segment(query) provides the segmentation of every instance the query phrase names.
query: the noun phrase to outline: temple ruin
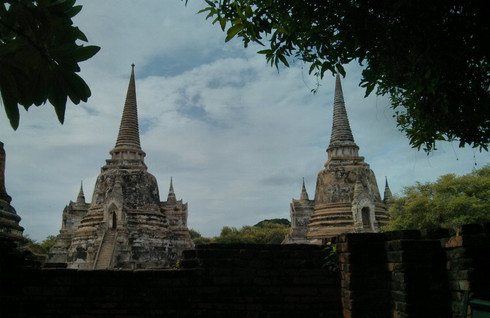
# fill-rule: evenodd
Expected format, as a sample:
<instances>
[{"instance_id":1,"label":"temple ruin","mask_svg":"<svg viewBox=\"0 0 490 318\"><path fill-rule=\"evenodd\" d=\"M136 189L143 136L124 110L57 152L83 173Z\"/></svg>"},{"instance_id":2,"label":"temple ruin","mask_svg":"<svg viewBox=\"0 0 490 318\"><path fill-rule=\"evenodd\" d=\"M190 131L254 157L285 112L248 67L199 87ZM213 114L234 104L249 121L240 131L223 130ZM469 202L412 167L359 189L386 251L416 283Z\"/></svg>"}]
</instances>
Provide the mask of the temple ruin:
<instances>
[{"instance_id":1,"label":"temple ruin","mask_svg":"<svg viewBox=\"0 0 490 318\"><path fill-rule=\"evenodd\" d=\"M308 199L304 182L300 200L293 200L290 206L291 230L282 244L307 243L320 243L343 233L360 232L379 232L381 227L387 223L388 217L385 201L381 199L374 173L358 152L359 148L354 140L347 115L339 74L336 79L334 102L333 121L330 143L327 149L328 158L323 170L318 173L314 200ZM391 195L387 181L384 196Z\"/></svg>"},{"instance_id":2,"label":"temple ruin","mask_svg":"<svg viewBox=\"0 0 490 318\"><path fill-rule=\"evenodd\" d=\"M48 254L47 263L67 263L67 268L82 269L105 269L122 268L126 269L149 268L165 268L173 266L181 257L182 251L194 247L187 227L188 205L181 200L177 200L173 188L173 181L171 180L167 201L161 202L156 178L148 172L144 159L146 155L140 145L134 72L133 65L116 145L110 152L111 157L102 168L95 185L91 203L86 204L82 186L76 202L72 202L64 209L62 226L55 245Z\"/></svg>"},{"instance_id":3,"label":"temple ruin","mask_svg":"<svg viewBox=\"0 0 490 318\"><path fill-rule=\"evenodd\" d=\"M4 238L11 239L15 241L19 242L23 240L22 234L24 229L19 224L21 218L17 214L15 209L11 204L11 197L7 193L5 186L5 173L6 155L3 142L0 142L0 238Z\"/></svg>"}]
</instances>

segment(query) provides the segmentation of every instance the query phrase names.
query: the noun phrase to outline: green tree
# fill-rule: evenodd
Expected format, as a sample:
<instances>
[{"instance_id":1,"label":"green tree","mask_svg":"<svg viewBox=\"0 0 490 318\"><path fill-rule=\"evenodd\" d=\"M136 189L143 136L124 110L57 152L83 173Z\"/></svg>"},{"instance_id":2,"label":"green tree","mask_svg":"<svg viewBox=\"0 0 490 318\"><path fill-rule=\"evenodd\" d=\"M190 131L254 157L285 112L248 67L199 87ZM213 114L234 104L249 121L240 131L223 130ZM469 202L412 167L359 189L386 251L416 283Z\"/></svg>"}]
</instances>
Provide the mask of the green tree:
<instances>
[{"instance_id":1,"label":"green tree","mask_svg":"<svg viewBox=\"0 0 490 318\"><path fill-rule=\"evenodd\" d=\"M217 243L227 244L234 243L263 244L280 244L290 229L290 226L265 221L258 223L261 225L251 226L244 226L240 229L225 227L224 226L219 237L214 238L214 242Z\"/></svg>"},{"instance_id":2,"label":"green tree","mask_svg":"<svg viewBox=\"0 0 490 318\"><path fill-rule=\"evenodd\" d=\"M192 240L196 245L201 244L208 244L212 243L212 239L210 238L203 237L199 232L193 229L189 229L190 235Z\"/></svg>"},{"instance_id":3,"label":"green tree","mask_svg":"<svg viewBox=\"0 0 490 318\"><path fill-rule=\"evenodd\" d=\"M227 0L206 0L207 6L201 10L227 33L226 41L240 36L246 48L249 43L269 44L264 50L259 51L272 66L288 65L295 58L310 64L309 72L321 78L328 71L335 74L336 69L345 76L343 65L355 60L364 68L360 85L366 89L366 97L376 88L377 95L389 95L394 110L398 128L406 134L412 147L421 148L428 152L434 150L437 142L458 140L460 148L469 145L487 150L490 139L490 71L488 38L490 23L484 1L438 0L431 1L405 0Z\"/></svg>"},{"instance_id":4,"label":"green tree","mask_svg":"<svg viewBox=\"0 0 490 318\"><path fill-rule=\"evenodd\" d=\"M194 240L196 238L202 237L200 233L197 231L191 228L190 230L189 228L189 232L192 240L193 239Z\"/></svg>"},{"instance_id":5,"label":"green tree","mask_svg":"<svg viewBox=\"0 0 490 318\"><path fill-rule=\"evenodd\" d=\"M441 227L456 230L462 225L466 224L490 222L490 164L480 169L459 177L453 174L442 175L435 183L418 183L414 186L404 188L402 196L395 196L389 209L390 221L384 230L420 229Z\"/></svg>"},{"instance_id":6,"label":"green tree","mask_svg":"<svg viewBox=\"0 0 490 318\"><path fill-rule=\"evenodd\" d=\"M0 7L0 90L4 108L11 125L15 130L19 126L19 105L23 106L26 110L33 105L39 106L48 102L53 106L60 122L63 124L67 97L75 104L86 102L91 93L90 89L81 77L76 74L80 69L78 63L94 56L100 48L96 46L85 46L77 42L88 42L83 32L73 25L72 18L81 10L82 6L75 6L75 0L3 0Z\"/></svg>"},{"instance_id":7,"label":"green tree","mask_svg":"<svg viewBox=\"0 0 490 318\"><path fill-rule=\"evenodd\" d=\"M289 220L284 218L277 218L275 219L268 219L261 221L254 225L256 227L260 227L267 226L269 222L270 223L273 223L287 226L288 228L291 225Z\"/></svg>"},{"instance_id":8,"label":"green tree","mask_svg":"<svg viewBox=\"0 0 490 318\"><path fill-rule=\"evenodd\" d=\"M239 229L233 227L225 226L223 227L219 236L211 238L207 238L200 236L192 239L195 244L208 244L212 243L225 244L243 243L250 244L280 244L290 229L290 224L284 224L284 219L274 219L272 220L265 220L260 222L253 226L244 226Z\"/></svg>"},{"instance_id":9,"label":"green tree","mask_svg":"<svg viewBox=\"0 0 490 318\"><path fill-rule=\"evenodd\" d=\"M56 242L56 236L52 235L48 235L45 240L42 241L41 246L47 253Z\"/></svg>"},{"instance_id":10,"label":"green tree","mask_svg":"<svg viewBox=\"0 0 490 318\"><path fill-rule=\"evenodd\" d=\"M24 234L26 235L23 235L24 240L26 244L38 244L38 241L34 239L31 238L29 234Z\"/></svg>"},{"instance_id":11,"label":"green tree","mask_svg":"<svg viewBox=\"0 0 490 318\"><path fill-rule=\"evenodd\" d=\"M29 234L25 234L24 236L23 234L24 242L22 248L29 251L31 253L38 256L43 255L45 255L47 252L38 241L31 238Z\"/></svg>"}]
</instances>

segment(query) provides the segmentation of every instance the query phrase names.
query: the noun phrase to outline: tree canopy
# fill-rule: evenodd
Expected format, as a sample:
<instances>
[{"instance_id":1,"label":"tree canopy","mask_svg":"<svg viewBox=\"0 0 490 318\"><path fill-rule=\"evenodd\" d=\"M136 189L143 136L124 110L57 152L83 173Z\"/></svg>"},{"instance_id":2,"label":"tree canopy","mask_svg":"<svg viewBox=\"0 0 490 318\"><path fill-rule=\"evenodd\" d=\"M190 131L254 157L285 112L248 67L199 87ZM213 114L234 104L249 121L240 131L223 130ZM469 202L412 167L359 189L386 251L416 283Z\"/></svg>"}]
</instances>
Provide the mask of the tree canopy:
<instances>
[{"instance_id":1,"label":"tree canopy","mask_svg":"<svg viewBox=\"0 0 490 318\"><path fill-rule=\"evenodd\" d=\"M280 244L290 229L290 222L284 219L274 219L270 220L264 220L253 226L243 226L242 228L238 229L234 227L225 226L223 227L219 236L211 238L202 237L196 230L190 230L191 236L195 244L208 244L212 243L227 244L239 243L256 244Z\"/></svg>"},{"instance_id":2,"label":"tree canopy","mask_svg":"<svg viewBox=\"0 0 490 318\"><path fill-rule=\"evenodd\" d=\"M457 230L461 225L474 223L478 224L490 222L490 164L480 169L459 177L453 174L442 175L435 183L417 183L416 185L404 188L402 195L393 197L389 210L390 221L384 230L421 229L427 229L440 227Z\"/></svg>"},{"instance_id":3,"label":"tree canopy","mask_svg":"<svg viewBox=\"0 0 490 318\"><path fill-rule=\"evenodd\" d=\"M51 248L51 247L55 245L57 237L54 235L48 235L45 240L42 241L41 246L46 252L47 254Z\"/></svg>"},{"instance_id":4,"label":"tree canopy","mask_svg":"<svg viewBox=\"0 0 490 318\"><path fill-rule=\"evenodd\" d=\"M53 106L60 122L63 124L67 97L75 104L86 102L91 93L90 89L82 78L76 74L80 69L78 63L94 56L101 49L96 46L85 46L76 42L88 42L83 32L73 25L72 18L81 11L82 6L75 6L75 0L4 0L0 5L0 90L4 108L11 125L15 130L19 126L19 105L23 106L26 110L33 105L39 106L48 102Z\"/></svg>"},{"instance_id":5,"label":"tree canopy","mask_svg":"<svg viewBox=\"0 0 490 318\"><path fill-rule=\"evenodd\" d=\"M270 226L270 223L282 225L288 227L290 227L291 224L289 220L284 218L277 218L275 219L266 219L255 224L254 227L265 227Z\"/></svg>"},{"instance_id":6,"label":"tree canopy","mask_svg":"<svg viewBox=\"0 0 490 318\"><path fill-rule=\"evenodd\" d=\"M438 0L431 1L409 0L231 0L206 0L207 6L201 10L227 33L226 42L237 36L242 39L245 47L250 43L257 43L267 47L260 52L272 66L289 65L292 59L298 59L310 64L309 72L321 78L329 71L333 74L337 70L345 76L343 65L355 60L364 67L360 85L366 89L366 97L374 90L377 94L389 96L394 110L398 128L408 137L411 146L429 152L434 150L438 141L459 141L460 148L466 145L487 150L490 139L490 73L488 35L490 31L490 23L484 1Z\"/></svg>"}]
</instances>

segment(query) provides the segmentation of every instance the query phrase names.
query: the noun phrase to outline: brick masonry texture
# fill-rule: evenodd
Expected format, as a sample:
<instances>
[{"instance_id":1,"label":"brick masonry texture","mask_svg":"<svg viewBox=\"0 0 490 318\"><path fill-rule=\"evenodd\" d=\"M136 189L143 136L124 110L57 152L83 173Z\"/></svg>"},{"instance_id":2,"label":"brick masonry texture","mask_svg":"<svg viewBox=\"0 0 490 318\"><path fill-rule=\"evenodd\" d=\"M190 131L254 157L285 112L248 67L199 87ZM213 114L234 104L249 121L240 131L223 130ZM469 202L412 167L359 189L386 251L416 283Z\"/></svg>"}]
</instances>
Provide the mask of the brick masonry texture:
<instances>
[{"instance_id":1,"label":"brick masonry texture","mask_svg":"<svg viewBox=\"0 0 490 318\"><path fill-rule=\"evenodd\" d=\"M338 275L330 273L322 268L324 254L321 247L304 245L299 246L245 245L213 245L199 247L195 250L186 251L181 262L183 268L178 270L113 270L91 271L59 269L10 269L8 277L2 272L1 317L49 317L58 316L69 317L147 317L172 315L176 317L341 317L341 310Z\"/></svg>"},{"instance_id":2,"label":"brick masonry texture","mask_svg":"<svg viewBox=\"0 0 490 318\"><path fill-rule=\"evenodd\" d=\"M325 252L322 247L309 245L246 245L242 244L197 246L194 250L184 251L179 270L110 270L92 271L61 269L39 269L23 262L23 256L12 251L4 241L1 245L0 271L0 317L154 317L159 316L192 317L455 317L465 317L468 311L467 300L473 298L490 299L489 278L490 225L471 225L463 228L459 236L449 237L445 230L346 234L336 237L333 243L337 246L340 272L332 273L323 267Z\"/></svg>"}]
</instances>

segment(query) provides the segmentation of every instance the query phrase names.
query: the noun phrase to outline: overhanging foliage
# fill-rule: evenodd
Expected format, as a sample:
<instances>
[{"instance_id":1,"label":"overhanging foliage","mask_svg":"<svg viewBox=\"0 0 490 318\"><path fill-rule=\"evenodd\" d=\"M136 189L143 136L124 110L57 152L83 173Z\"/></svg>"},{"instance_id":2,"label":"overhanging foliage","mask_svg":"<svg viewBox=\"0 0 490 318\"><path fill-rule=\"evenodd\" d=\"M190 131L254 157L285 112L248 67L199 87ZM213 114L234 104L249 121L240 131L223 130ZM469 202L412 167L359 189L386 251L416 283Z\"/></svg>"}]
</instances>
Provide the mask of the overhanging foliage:
<instances>
[{"instance_id":1,"label":"overhanging foliage","mask_svg":"<svg viewBox=\"0 0 490 318\"><path fill-rule=\"evenodd\" d=\"M81 11L81 6L75 6L75 0L3 0L0 5L0 90L5 111L11 125L14 129L18 128L20 116L19 111L19 105L23 106L26 110L33 105L39 106L48 102L54 107L59 121L63 124L67 99L68 97L75 105L82 101L86 102L91 93L90 89L83 79L75 73L80 71L79 62L89 59L97 53L100 48L96 46L84 46L76 42L87 42L87 38L77 27L73 25L72 18Z\"/></svg>"},{"instance_id":2,"label":"overhanging foliage","mask_svg":"<svg viewBox=\"0 0 490 318\"><path fill-rule=\"evenodd\" d=\"M250 0L206 0L207 6L201 10L227 33L226 41L239 36L246 47L252 42L264 45L265 49L259 51L272 66L289 65L292 56L310 64L309 72L321 78L328 72L335 73L336 69L345 76L343 65L355 60L365 67L360 85L366 89L366 97L372 92L390 97L399 129L407 135L411 146L429 152L434 150L438 141L459 141L460 148L468 145L487 150L490 139L490 73L488 35L490 31L490 24L485 3L480 1L442 0L429 1L409 0Z\"/></svg>"}]
</instances>

